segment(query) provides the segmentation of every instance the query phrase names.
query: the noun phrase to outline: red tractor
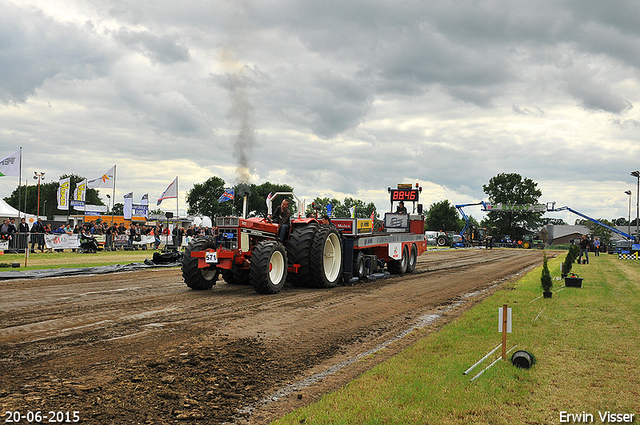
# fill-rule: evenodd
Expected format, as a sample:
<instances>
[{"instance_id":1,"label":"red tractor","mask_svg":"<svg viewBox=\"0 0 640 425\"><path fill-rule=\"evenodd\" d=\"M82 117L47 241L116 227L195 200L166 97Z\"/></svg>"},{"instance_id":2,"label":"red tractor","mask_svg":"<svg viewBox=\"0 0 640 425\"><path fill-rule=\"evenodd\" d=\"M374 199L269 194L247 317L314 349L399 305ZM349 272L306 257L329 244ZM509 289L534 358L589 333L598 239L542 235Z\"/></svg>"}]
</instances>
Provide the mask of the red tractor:
<instances>
[{"instance_id":1,"label":"red tractor","mask_svg":"<svg viewBox=\"0 0 640 425\"><path fill-rule=\"evenodd\" d=\"M336 227L320 225L315 218L300 218L301 205L298 199L298 217L291 220L291 228L285 239L286 245L277 238L281 225L264 218L218 217L216 221L216 235L210 238L197 237L188 245L183 256L182 272L185 282L190 288L198 290L209 289L214 285L219 275L229 284L251 284L258 293L269 294L279 293L287 279L295 286L306 286L322 288L333 287L341 280L343 268L342 238ZM291 195L295 197L292 193L275 193L272 199L279 195ZM268 210L271 214L271 203Z\"/></svg>"},{"instance_id":2,"label":"red tractor","mask_svg":"<svg viewBox=\"0 0 640 425\"><path fill-rule=\"evenodd\" d=\"M383 228L373 230L373 219L334 219L332 225L321 225L316 218L301 218L302 207L300 201L293 193L275 193L267 203L270 216L272 199L279 195L290 195L296 199L298 206L298 216L292 219L290 229L281 241L278 237L282 225L263 218L217 217L215 236L207 238L197 237L190 242L184 253L182 263L182 274L187 285L194 290L210 289L221 275L228 284L251 284L258 293L271 294L278 293L287 281L296 286L323 288L335 287L341 281L349 282L353 278L364 279L383 271L385 266L389 274L411 273L415 270L417 257L427 250L424 236L424 217L420 203L417 213L385 213ZM417 203L421 188L413 188L409 185L398 185L398 189L390 189L392 210L394 202L404 201Z\"/></svg>"}]
</instances>

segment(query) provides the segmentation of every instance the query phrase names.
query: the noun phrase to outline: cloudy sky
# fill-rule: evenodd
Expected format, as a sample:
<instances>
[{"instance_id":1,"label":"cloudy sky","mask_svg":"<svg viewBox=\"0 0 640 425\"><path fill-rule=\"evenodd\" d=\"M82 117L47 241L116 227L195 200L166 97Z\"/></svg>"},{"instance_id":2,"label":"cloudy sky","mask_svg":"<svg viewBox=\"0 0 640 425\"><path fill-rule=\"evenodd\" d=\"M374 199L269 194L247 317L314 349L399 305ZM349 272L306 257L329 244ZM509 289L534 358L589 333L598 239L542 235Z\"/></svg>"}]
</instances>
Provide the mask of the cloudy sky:
<instances>
[{"instance_id":1,"label":"cloudy sky","mask_svg":"<svg viewBox=\"0 0 640 425\"><path fill-rule=\"evenodd\" d=\"M23 148L23 180L42 170L55 179L65 172L95 178L117 164L117 203L131 190L136 200L147 191L153 200L179 175L181 214L185 208L185 191L215 174L231 185L243 180L290 184L301 198L352 196L377 205L381 213L389 208L387 188L401 182L422 184L424 206L447 198L454 204L487 200L481 186L500 172L518 173L536 181L543 193L541 202L557 202L596 217L627 217L629 197L623 191L633 190L632 217L635 213L636 182L629 172L640 169L640 2L526 1L424 1L328 0L323 2L228 0L143 1L119 0L0 0L0 158ZM5 177L0 180L0 195L7 196L16 186L17 178ZM546 214L573 223L576 215ZM466 213L481 217L471 206Z\"/></svg>"}]
</instances>

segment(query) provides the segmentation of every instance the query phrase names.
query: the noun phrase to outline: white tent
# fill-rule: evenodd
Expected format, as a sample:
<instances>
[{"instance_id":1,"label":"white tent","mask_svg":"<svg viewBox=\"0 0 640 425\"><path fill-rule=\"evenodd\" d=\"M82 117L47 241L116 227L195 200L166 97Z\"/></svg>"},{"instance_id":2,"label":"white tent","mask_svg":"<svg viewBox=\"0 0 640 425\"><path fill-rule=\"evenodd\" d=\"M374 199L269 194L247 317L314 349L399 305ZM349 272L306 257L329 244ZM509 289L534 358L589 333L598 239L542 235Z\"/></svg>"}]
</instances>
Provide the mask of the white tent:
<instances>
[{"instance_id":1,"label":"white tent","mask_svg":"<svg viewBox=\"0 0 640 425\"><path fill-rule=\"evenodd\" d=\"M25 218L30 227L37 219L37 216L23 213L12 207L2 199L0 197L0 219L13 218Z\"/></svg>"}]
</instances>

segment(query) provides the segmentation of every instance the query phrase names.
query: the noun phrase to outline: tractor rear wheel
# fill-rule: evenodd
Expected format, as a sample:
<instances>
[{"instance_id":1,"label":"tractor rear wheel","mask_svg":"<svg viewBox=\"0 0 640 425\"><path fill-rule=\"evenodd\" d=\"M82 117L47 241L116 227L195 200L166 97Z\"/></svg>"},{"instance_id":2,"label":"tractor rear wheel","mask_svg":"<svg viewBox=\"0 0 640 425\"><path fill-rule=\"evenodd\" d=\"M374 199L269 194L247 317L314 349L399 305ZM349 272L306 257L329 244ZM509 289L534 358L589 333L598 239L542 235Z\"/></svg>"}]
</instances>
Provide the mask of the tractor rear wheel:
<instances>
[{"instance_id":1,"label":"tractor rear wheel","mask_svg":"<svg viewBox=\"0 0 640 425\"><path fill-rule=\"evenodd\" d=\"M211 289L216 282L220 271L213 265L206 268L198 268L198 258L191 257L191 252L205 251L207 249L216 249L215 241L207 238L194 238L185 249L184 255L182 257L182 275L184 280L188 287L194 290L202 290Z\"/></svg>"},{"instance_id":2,"label":"tractor rear wheel","mask_svg":"<svg viewBox=\"0 0 640 425\"><path fill-rule=\"evenodd\" d=\"M341 235L334 226L321 226L314 236L310 253L309 261L311 272L311 286L318 288L328 288L336 286L341 278L342 272L343 247Z\"/></svg>"},{"instance_id":3,"label":"tractor rear wheel","mask_svg":"<svg viewBox=\"0 0 640 425\"><path fill-rule=\"evenodd\" d=\"M389 273L394 274L403 274L407 271L407 267L409 262L409 252L407 246L405 245L402 251L402 259L398 260L390 260L388 263L388 269Z\"/></svg>"},{"instance_id":4,"label":"tractor rear wheel","mask_svg":"<svg viewBox=\"0 0 640 425\"><path fill-rule=\"evenodd\" d=\"M436 242L438 247L439 246L448 246L450 245L448 237L441 235L442 236L438 236Z\"/></svg>"},{"instance_id":5,"label":"tractor rear wheel","mask_svg":"<svg viewBox=\"0 0 640 425\"><path fill-rule=\"evenodd\" d=\"M310 286L311 280L310 255L313 239L318 229L317 224L309 224L309 225L294 228L291 234L287 247L287 255L290 264L299 264L299 268L297 272L288 274L288 279L292 285L297 287Z\"/></svg>"},{"instance_id":6,"label":"tractor rear wheel","mask_svg":"<svg viewBox=\"0 0 640 425\"><path fill-rule=\"evenodd\" d=\"M280 242L271 240L260 241L253 251L250 267L250 280L256 292L263 294L274 294L280 292L285 283L287 274L287 255L284 247Z\"/></svg>"},{"instance_id":7,"label":"tractor rear wheel","mask_svg":"<svg viewBox=\"0 0 640 425\"><path fill-rule=\"evenodd\" d=\"M414 244L412 244L407 266L406 271L406 273L411 273L415 270L417 263L417 246Z\"/></svg>"}]
</instances>

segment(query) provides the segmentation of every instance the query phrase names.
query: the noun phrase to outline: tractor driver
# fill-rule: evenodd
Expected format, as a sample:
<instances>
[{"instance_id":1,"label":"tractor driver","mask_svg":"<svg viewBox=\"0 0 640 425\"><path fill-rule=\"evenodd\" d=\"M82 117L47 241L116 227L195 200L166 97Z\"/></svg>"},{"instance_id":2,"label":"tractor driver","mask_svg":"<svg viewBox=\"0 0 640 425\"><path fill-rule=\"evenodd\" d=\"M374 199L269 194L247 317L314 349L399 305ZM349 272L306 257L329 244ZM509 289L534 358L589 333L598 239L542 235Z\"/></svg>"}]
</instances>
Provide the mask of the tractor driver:
<instances>
[{"instance_id":1,"label":"tractor driver","mask_svg":"<svg viewBox=\"0 0 640 425\"><path fill-rule=\"evenodd\" d=\"M281 205L277 207L272 217L273 222L280 224L280 228L278 237L283 244L290 227L290 219L291 213L289 209L289 199L284 199L281 203Z\"/></svg>"},{"instance_id":2,"label":"tractor driver","mask_svg":"<svg viewBox=\"0 0 640 425\"><path fill-rule=\"evenodd\" d=\"M398 214L406 214L408 213L403 201L398 202L398 206L396 212Z\"/></svg>"}]
</instances>

